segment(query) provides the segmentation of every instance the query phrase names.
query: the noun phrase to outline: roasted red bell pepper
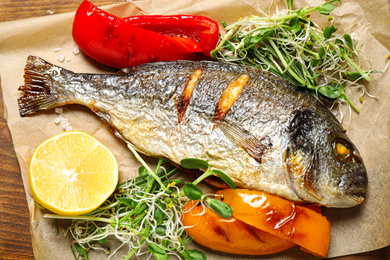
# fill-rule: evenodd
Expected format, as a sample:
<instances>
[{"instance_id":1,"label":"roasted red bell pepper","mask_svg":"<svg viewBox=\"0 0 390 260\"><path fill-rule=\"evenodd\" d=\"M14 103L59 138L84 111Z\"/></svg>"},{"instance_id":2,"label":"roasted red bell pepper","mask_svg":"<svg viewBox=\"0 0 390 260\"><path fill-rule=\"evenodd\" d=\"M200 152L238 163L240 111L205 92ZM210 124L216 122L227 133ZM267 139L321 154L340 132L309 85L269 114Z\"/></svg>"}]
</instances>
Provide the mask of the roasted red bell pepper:
<instances>
[{"instance_id":1,"label":"roasted red bell pepper","mask_svg":"<svg viewBox=\"0 0 390 260\"><path fill-rule=\"evenodd\" d=\"M77 45L88 55L94 59L104 64L120 69L154 61L189 60L195 59L202 50L200 46L200 41L204 45L206 41L199 38L199 43L195 38L178 36L164 35L157 32L136 26L126 20L130 18L121 19L98 8L89 2L85 0L80 6L76 12L73 24L73 37ZM211 48L215 48L217 41Z\"/></svg>"},{"instance_id":2,"label":"roasted red bell pepper","mask_svg":"<svg viewBox=\"0 0 390 260\"><path fill-rule=\"evenodd\" d=\"M210 57L210 53L216 46L219 39L219 28L217 22L203 16L187 15L145 15L143 16L134 16L123 18L125 20L136 26L168 36L177 36L192 39L198 42L203 54Z\"/></svg>"}]
</instances>

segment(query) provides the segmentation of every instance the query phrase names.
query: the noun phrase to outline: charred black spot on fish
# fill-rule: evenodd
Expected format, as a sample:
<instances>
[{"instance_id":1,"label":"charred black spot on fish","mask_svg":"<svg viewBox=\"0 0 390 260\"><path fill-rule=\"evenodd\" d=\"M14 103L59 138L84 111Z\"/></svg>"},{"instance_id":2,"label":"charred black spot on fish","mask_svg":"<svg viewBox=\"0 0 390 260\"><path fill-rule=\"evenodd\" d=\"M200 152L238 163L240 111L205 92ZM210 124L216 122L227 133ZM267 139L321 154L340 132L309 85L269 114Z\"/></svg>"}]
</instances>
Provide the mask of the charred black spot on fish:
<instances>
[{"instance_id":1,"label":"charred black spot on fish","mask_svg":"<svg viewBox=\"0 0 390 260\"><path fill-rule=\"evenodd\" d=\"M218 126L231 141L241 147L252 157L256 160L261 163L261 159L266 149L272 146L271 139L267 136L263 137L259 139L254 136L250 132L236 124L228 120L220 118Z\"/></svg>"},{"instance_id":2,"label":"charred black spot on fish","mask_svg":"<svg viewBox=\"0 0 390 260\"><path fill-rule=\"evenodd\" d=\"M315 139L310 137L312 130L314 126L314 122L315 116L313 112L309 110L305 110L301 111L294 111L292 120L288 128L288 132L290 133L290 139L295 147L301 149L306 153L310 153L314 150L314 145L313 140Z\"/></svg>"},{"instance_id":3,"label":"charred black spot on fish","mask_svg":"<svg viewBox=\"0 0 390 260\"><path fill-rule=\"evenodd\" d=\"M318 153L315 142L316 138L315 133L315 114L309 110L305 110L301 111L294 111L293 118L289 126L288 130L290 134L289 142L286 151L286 164L289 174L289 175L293 182L301 183L313 197L320 201L321 197L321 193L317 185L319 176L320 174Z\"/></svg>"},{"instance_id":4,"label":"charred black spot on fish","mask_svg":"<svg viewBox=\"0 0 390 260\"><path fill-rule=\"evenodd\" d=\"M184 88L179 100L177 104L178 118L178 122L179 124L182 120L184 116L186 111L193 92L193 90L200 77L202 73L202 70L198 69L193 72Z\"/></svg>"},{"instance_id":5,"label":"charred black spot on fish","mask_svg":"<svg viewBox=\"0 0 390 260\"><path fill-rule=\"evenodd\" d=\"M320 176L318 152L314 150L310 161L307 168L306 172L304 176L304 186L312 196L319 200L321 200L322 196L319 188L317 184L319 180L319 176Z\"/></svg>"},{"instance_id":6,"label":"charred black spot on fish","mask_svg":"<svg viewBox=\"0 0 390 260\"><path fill-rule=\"evenodd\" d=\"M244 74L245 75L240 75L238 78L231 82L223 92L220 98L215 111L215 116L214 118L216 122L218 122L225 117L231 107L236 101L240 95L247 83L250 78L248 75Z\"/></svg>"}]
</instances>

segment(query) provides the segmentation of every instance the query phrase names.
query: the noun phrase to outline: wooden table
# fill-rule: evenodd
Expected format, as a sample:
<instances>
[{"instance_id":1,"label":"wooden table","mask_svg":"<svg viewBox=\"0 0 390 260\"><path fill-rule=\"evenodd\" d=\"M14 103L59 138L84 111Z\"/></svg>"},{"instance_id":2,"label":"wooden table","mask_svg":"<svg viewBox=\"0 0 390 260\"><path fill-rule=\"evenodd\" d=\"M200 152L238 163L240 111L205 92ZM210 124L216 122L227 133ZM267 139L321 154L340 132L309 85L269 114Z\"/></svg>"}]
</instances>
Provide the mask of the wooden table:
<instances>
[{"instance_id":1,"label":"wooden table","mask_svg":"<svg viewBox=\"0 0 390 260\"><path fill-rule=\"evenodd\" d=\"M2 95L0 90L0 160L1 164L0 168L0 259L34 259L32 248L27 203L19 166L14 150L10 134L4 117L4 113ZM64 1L36 0L14 0L10 1L0 0L0 22L9 21L39 16L50 15L52 12L59 13L67 12L76 10L81 1L70 0ZM386 248L367 253L350 256L335 258L340 260L383 259L390 259L390 246ZM99 6L109 4L125 2L118 0L105 1L103 0L93 0L93 3Z\"/></svg>"}]
</instances>

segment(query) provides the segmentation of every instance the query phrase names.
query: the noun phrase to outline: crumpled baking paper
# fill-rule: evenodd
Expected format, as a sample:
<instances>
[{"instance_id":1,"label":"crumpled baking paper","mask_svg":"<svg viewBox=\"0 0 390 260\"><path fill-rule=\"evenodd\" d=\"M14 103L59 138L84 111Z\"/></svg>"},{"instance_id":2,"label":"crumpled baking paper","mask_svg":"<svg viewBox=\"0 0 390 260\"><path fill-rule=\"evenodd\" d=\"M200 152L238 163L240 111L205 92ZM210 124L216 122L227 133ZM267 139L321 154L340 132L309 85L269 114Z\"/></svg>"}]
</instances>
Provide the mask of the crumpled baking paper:
<instances>
[{"instance_id":1,"label":"crumpled baking paper","mask_svg":"<svg viewBox=\"0 0 390 260\"><path fill-rule=\"evenodd\" d=\"M37 208L32 200L28 177L28 165L33 152L40 143L63 130L53 122L59 115L53 110L43 112L24 118L19 117L17 99L21 94L17 89L23 82L23 71L28 54L39 56L50 62L80 73L92 73L113 72L106 67L97 63L82 53L75 55L72 50L75 46L71 34L74 13L61 14L3 23L0 24L0 71L6 118L12 137L15 151L19 161L29 207L33 248L36 259L72 259L70 248L70 235L66 236L61 232L57 235L54 221L42 218L44 211ZM390 245L390 207L389 203L390 189L390 99L390 73L386 72L373 75L370 83L366 84L367 91L376 98L364 97L364 104L359 103L359 92L352 93L353 102L360 107L361 114L352 113L352 119L349 125L349 115L342 123L348 126L348 135L358 148L366 164L369 180L369 184L365 202L361 205L348 209L325 209L324 213L331 222L331 237L328 257L353 254L377 249ZM331 14L340 34L346 32L356 36L367 59L371 62L374 69L381 70L386 66L386 56L390 51L390 26L389 3L385 0L347 0ZM245 16L258 13L259 8L268 14L272 14L286 8L285 1L224 0L226 1L193 0L157 1L145 0L104 7L108 11L121 17L143 14L184 14L205 15L219 22L224 21L230 24ZM121 182L134 174L139 165L123 142L114 137L97 116L84 107L73 105L64 107L64 115L74 129L83 130L93 135L113 151L119 162ZM279 259L314 258L295 248L276 255L262 257L262 259ZM253 257L231 255L215 252L192 243L191 248L198 248L205 252L209 259L253 259ZM331 23L325 17L313 13L312 18L323 28ZM295 9L306 5L317 6L324 1L301 1L294 1ZM90 259L107 259L105 253L99 252L90 254ZM123 254L119 253L111 259L120 259ZM149 162L153 163L153 159L148 158Z\"/></svg>"}]
</instances>

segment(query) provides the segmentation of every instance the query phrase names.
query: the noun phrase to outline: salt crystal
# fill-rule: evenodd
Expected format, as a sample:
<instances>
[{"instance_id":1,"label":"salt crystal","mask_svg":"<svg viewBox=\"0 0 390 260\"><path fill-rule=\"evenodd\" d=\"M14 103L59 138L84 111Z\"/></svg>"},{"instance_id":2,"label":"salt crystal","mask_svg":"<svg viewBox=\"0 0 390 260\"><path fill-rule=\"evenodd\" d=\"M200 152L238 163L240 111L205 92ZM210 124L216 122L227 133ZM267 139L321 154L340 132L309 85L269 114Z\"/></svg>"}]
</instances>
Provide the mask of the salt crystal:
<instances>
[{"instance_id":1,"label":"salt crystal","mask_svg":"<svg viewBox=\"0 0 390 260\"><path fill-rule=\"evenodd\" d=\"M51 15L52 14L54 14L54 11L50 10L47 10L47 13Z\"/></svg>"},{"instance_id":2,"label":"salt crystal","mask_svg":"<svg viewBox=\"0 0 390 260\"><path fill-rule=\"evenodd\" d=\"M60 117L58 117L54 119L54 123L57 124L59 124L61 120Z\"/></svg>"},{"instance_id":3,"label":"salt crystal","mask_svg":"<svg viewBox=\"0 0 390 260\"><path fill-rule=\"evenodd\" d=\"M59 114L63 113L63 108L59 107L57 108L55 108L55 113Z\"/></svg>"},{"instance_id":4,"label":"salt crystal","mask_svg":"<svg viewBox=\"0 0 390 260\"><path fill-rule=\"evenodd\" d=\"M71 131L74 129L69 125L67 126L66 126L65 130L67 131Z\"/></svg>"},{"instance_id":5,"label":"salt crystal","mask_svg":"<svg viewBox=\"0 0 390 260\"><path fill-rule=\"evenodd\" d=\"M58 48L54 49L54 52L58 52L62 49L61 48Z\"/></svg>"},{"instance_id":6,"label":"salt crystal","mask_svg":"<svg viewBox=\"0 0 390 260\"><path fill-rule=\"evenodd\" d=\"M58 55L57 59L59 60L57 61L63 62L65 59L65 55L61 54L62 55Z\"/></svg>"},{"instance_id":7,"label":"salt crystal","mask_svg":"<svg viewBox=\"0 0 390 260\"><path fill-rule=\"evenodd\" d=\"M66 56L65 59L68 63L71 59L69 56Z\"/></svg>"},{"instance_id":8,"label":"salt crystal","mask_svg":"<svg viewBox=\"0 0 390 260\"><path fill-rule=\"evenodd\" d=\"M74 45L73 51L74 55L76 55L80 53L79 48L77 45L75 47Z\"/></svg>"}]
</instances>

